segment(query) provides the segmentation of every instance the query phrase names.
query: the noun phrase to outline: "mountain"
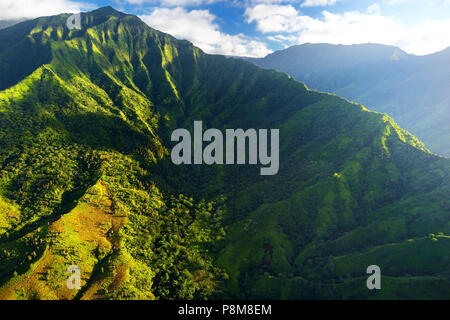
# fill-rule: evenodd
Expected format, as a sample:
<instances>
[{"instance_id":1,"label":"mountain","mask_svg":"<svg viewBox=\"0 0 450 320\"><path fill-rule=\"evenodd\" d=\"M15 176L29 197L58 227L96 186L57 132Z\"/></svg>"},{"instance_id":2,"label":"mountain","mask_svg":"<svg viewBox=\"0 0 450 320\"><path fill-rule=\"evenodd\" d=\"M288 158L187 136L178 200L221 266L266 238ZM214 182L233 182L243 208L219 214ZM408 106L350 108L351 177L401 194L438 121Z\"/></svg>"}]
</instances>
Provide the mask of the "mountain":
<instances>
[{"instance_id":1,"label":"mountain","mask_svg":"<svg viewBox=\"0 0 450 320\"><path fill-rule=\"evenodd\" d=\"M391 118L336 96L314 91L283 73L262 69L244 60L206 54L191 44L150 28L138 18L106 7L82 15L82 29L69 31L64 25L68 14L31 20L0 31L0 57L1 77L0 108L0 299L188 299L225 298L324 299L449 299L450 210L449 187L450 160L430 153L419 140L398 126ZM278 175L261 176L258 165L174 165L169 154L174 144L169 137L176 128L192 129L195 120L202 120L204 128L280 129L280 165ZM367 290L367 269L371 264L381 267L382 290ZM68 266L75 265L81 269L81 290L71 290L66 286Z\"/></svg>"},{"instance_id":2,"label":"mountain","mask_svg":"<svg viewBox=\"0 0 450 320\"><path fill-rule=\"evenodd\" d=\"M19 22L21 21L19 20L0 20L0 29L2 29L13 25L18 23Z\"/></svg>"},{"instance_id":3,"label":"mountain","mask_svg":"<svg viewBox=\"0 0 450 320\"><path fill-rule=\"evenodd\" d=\"M450 102L449 98L450 68L450 48L437 53L425 56L418 56L410 55L396 47L373 44L351 45L309 44L295 46L274 53L260 59L253 58L249 60L264 68L275 69L289 74L313 89L330 92L365 105L369 109L385 113L392 117L401 127L406 129L423 141L430 150L441 155L450 156Z\"/></svg>"}]
</instances>

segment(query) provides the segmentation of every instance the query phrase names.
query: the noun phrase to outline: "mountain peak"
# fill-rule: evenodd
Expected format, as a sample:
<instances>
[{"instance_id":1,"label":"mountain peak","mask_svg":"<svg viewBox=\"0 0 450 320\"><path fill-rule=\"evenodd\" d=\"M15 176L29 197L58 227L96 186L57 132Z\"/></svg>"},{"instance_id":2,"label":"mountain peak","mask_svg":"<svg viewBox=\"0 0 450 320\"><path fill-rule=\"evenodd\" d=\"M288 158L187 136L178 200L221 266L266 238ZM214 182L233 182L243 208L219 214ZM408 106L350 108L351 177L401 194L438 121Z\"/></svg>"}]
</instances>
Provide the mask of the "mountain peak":
<instances>
[{"instance_id":1,"label":"mountain peak","mask_svg":"<svg viewBox=\"0 0 450 320\"><path fill-rule=\"evenodd\" d=\"M305 49L312 50L328 50L334 52L346 52L354 54L363 54L368 55L372 54L381 55L389 55L395 52L395 53L407 56L408 54L398 47L396 46L387 45L374 43L366 43L346 45L344 44L317 43L308 43L310 42L297 45L295 45L284 50L279 51L277 52L301 50Z\"/></svg>"},{"instance_id":2,"label":"mountain peak","mask_svg":"<svg viewBox=\"0 0 450 320\"><path fill-rule=\"evenodd\" d=\"M89 13L96 15L102 16L106 16L111 17L109 16L121 17L126 15L126 14L117 10L110 6L106 6L97 9L90 12Z\"/></svg>"}]
</instances>

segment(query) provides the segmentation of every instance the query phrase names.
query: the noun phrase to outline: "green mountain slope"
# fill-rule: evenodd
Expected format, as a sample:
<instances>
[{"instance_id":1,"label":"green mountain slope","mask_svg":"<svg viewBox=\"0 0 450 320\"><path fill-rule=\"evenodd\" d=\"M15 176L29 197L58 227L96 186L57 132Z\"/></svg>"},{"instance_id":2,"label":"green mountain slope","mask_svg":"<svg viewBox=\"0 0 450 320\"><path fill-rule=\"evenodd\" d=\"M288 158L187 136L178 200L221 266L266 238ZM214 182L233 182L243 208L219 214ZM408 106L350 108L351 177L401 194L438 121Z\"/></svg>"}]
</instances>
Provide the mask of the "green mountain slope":
<instances>
[{"instance_id":1,"label":"green mountain slope","mask_svg":"<svg viewBox=\"0 0 450 320\"><path fill-rule=\"evenodd\" d=\"M408 54L396 47L373 44L352 45L304 44L276 52L261 59L248 59L265 68L275 69L289 74L298 80L306 83L308 87L322 91L331 92L362 104L373 110L389 114L402 127L413 133L429 147L433 152L446 156L450 156L450 102L448 92L450 81L450 48L437 53L425 56L416 56Z\"/></svg>"},{"instance_id":2,"label":"green mountain slope","mask_svg":"<svg viewBox=\"0 0 450 320\"><path fill-rule=\"evenodd\" d=\"M11 74L3 79L0 97L0 299L135 299L273 298L310 299L349 298L449 298L450 201L448 197L450 161L430 153L422 143L383 114L373 112L336 96L313 91L284 74L261 69L246 61L205 54L196 47L150 28L134 16L122 14L108 7L82 15L83 30L67 31L64 22L68 15L44 18L22 23L0 31L0 37L11 44L0 47L0 64L5 72L24 47L34 51L37 56L11 69ZM202 120L206 128L280 128L280 170L276 176L259 176L259 166L242 165L230 166L174 166L170 159L170 134L176 128L192 128L194 120ZM382 290L374 292L366 288L366 267L372 264L380 265L382 272ZM82 288L77 291L66 288L67 266L75 264L82 269Z\"/></svg>"}]
</instances>

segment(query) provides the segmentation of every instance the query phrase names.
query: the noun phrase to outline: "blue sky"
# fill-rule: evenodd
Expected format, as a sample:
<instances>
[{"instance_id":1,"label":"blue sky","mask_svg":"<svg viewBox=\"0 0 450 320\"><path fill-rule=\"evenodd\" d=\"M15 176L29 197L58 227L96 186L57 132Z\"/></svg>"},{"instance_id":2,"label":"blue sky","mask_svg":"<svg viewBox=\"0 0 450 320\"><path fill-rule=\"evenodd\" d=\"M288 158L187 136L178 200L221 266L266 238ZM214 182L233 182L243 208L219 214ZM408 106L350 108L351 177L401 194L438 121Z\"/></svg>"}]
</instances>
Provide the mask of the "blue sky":
<instances>
[{"instance_id":1,"label":"blue sky","mask_svg":"<svg viewBox=\"0 0 450 320\"><path fill-rule=\"evenodd\" d=\"M450 0L253 0L72 0L0 0L0 20L30 18L67 12L88 11L98 7L110 5L119 10L139 16L144 22L157 29L171 34L178 38L188 39L206 52L231 55L264 56L272 51L307 42L316 43L354 44L371 42L398 46L409 53L420 55L433 53L444 49L450 45Z\"/></svg>"}]
</instances>

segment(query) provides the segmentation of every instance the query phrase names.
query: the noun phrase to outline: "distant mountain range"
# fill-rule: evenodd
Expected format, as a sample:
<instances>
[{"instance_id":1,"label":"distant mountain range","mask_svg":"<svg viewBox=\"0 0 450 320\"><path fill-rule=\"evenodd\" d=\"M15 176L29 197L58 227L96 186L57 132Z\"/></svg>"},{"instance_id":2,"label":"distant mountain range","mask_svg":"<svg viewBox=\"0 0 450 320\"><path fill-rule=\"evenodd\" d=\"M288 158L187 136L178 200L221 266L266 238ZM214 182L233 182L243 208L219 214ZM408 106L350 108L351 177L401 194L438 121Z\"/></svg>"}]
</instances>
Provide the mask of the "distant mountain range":
<instances>
[{"instance_id":1,"label":"distant mountain range","mask_svg":"<svg viewBox=\"0 0 450 320\"><path fill-rule=\"evenodd\" d=\"M430 153L421 141L397 125L391 118L331 94L310 90L282 72L263 69L245 60L206 54L191 44L150 28L137 17L106 7L82 15L82 29L69 31L65 24L68 14L40 18L0 30L0 299L209 299L213 298L268 299L449 299L450 243L450 160ZM260 165L174 165L170 158L172 132L179 127L192 130L194 120L202 120L205 128L280 129L280 167L277 176L260 176ZM368 265L380 266L382 290L369 290L366 285ZM73 264L81 269L81 290L67 288L67 268ZM381 60L402 61L405 54L396 50ZM430 76L419 88L436 79ZM316 68L328 68L316 62Z\"/></svg>"},{"instance_id":2,"label":"distant mountain range","mask_svg":"<svg viewBox=\"0 0 450 320\"><path fill-rule=\"evenodd\" d=\"M13 25L18 23L23 20L0 20L0 29L4 29L5 28Z\"/></svg>"},{"instance_id":3,"label":"distant mountain range","mask_svg":"<svg viewBox=\"0 0 450 320\"><path fill-rule=\"evenodd\" d=\"M450 156L450 48L437 53L425 56L416 56L408 54L396 47L374 44L348 45L314 44L304 44L275 52L263 58L250 58L249 60L262 67L285 72L304 83L310 88L333 93L364 105L369 109L386 113L393 118L398 124L418 137L432 151L441 155Z\"/></svg>"}]
</instances>

